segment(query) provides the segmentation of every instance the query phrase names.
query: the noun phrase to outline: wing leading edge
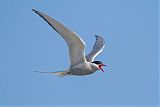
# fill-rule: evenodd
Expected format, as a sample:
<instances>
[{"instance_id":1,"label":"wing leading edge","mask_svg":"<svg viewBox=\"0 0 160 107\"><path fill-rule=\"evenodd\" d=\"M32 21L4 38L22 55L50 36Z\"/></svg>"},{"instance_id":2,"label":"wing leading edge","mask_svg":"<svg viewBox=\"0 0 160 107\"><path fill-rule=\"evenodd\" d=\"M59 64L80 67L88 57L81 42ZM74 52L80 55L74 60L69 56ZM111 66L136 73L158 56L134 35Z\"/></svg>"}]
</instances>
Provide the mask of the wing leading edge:
<instances>
[{"instance_id":1,"label":"wing leading edge","mask_svg":"<svg viewBox=\"0 0 160 107\"><path fill-rule=\"evenodd\" d=\"M69 66L73 66L81 62L82 62L86 61L85 54L85 44L83 40L75 33L70 30L66 27L54 19L47 15L43 13L33 9L32 10L41 17L56 31L66 42L68 46L69 50L70 59L71 65Z\"/></svg>"}]
</instances>

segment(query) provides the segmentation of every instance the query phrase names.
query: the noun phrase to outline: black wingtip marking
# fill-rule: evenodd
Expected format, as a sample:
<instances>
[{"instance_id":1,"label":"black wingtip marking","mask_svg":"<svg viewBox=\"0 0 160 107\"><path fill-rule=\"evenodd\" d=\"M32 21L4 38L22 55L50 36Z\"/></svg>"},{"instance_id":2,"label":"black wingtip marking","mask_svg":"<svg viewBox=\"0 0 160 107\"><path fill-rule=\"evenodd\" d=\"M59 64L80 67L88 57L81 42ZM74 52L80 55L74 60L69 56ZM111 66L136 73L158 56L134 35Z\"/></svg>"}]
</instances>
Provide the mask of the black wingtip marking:
<instances>
[{"instance_id":1,"label":"black wingtip marking","mask_svg":"<svg viewBox=\"0 0 160 107\"><path fill-rule=\"evenodd\" d=\"M95 38L99 38L97 37L103 38L101 36L97 35L95 35Z\"/></svg>"},{"instance_id":2,"label":"black wingtip marking","mask_svg":"<svg viewBox=\"0 0 160 107\"><path fill-rule=\"evenodd\" d=\"M99 35L95 35L95 38L99 37L97 36Z\"/></svg>"},{"instance_id":3,"label":"black wingtip marking","mask_svg":"<svg viewBox=\"0 0 160 107\"><path fill-rule=\"evenodd\" d=\"M34 11L36 14L41 15L38 13L40 12L34 9L31 10Z\"/></svg>"},{"instance_id":4,"label":"black wingtip marking","mask_svg":"<svg viewBox=\"0 0 160 107\"><path fill-rule=\"evenodd\" d=\"M32 11L37 12L37 10L33 9L32 10Z\"/></svg>"}]
</instances>

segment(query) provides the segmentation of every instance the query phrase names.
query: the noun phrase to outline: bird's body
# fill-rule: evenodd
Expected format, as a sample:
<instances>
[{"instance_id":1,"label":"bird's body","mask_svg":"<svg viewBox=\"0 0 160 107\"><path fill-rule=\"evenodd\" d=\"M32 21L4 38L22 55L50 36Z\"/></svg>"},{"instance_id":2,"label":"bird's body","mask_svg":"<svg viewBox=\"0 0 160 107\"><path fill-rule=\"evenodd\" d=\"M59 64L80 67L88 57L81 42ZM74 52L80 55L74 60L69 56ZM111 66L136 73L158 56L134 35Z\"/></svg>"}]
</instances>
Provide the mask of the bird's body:
<instances>
[{"instance_id":1,"label":"bird's body","mask_svg":"<svg viewBox=\"0 0 160 107\"><path fill-rule=\"evenodd\" d=\"M81 63L71 67L70 68L63 71L53 72L42 72L38 71L36 72L43 73L48 73L55 74L60 76L73 75L79 76L88 75L93 73L98 70L99 70L99 68L96 64L89 62L83 62Z\"/></svg>"},{"instance_id":2,"label":"bird's body","mask_svg":"<svg viewBox=\"0 0 160 107\"><path fill-rule=\"evenodd\" d=\"M43 13L33 9L34 12L36 13L46 21L56 32L60 34L60 36L64 39L68 46L69 50L70 60L71 64L69 68L63 71L53 72L42 72L38 71L38 72L43 73L50 73L60 75L58 76L75 75L79 76L91 74L98 70L102 70L104 72L102 68L102 66L106 66L100 61L94 61L94 58L103 50L105 43L104 39L100 36L96 35L96 41L91 52L86 56L85 55L85 44L83 40L75 33L71 31L63 25L54 19L50 17Z\"/></svg>"},{"instance_id":3,"label":"bird's body","mask_svg":"<svg viewBox=\"0 0 160 107\"><path fill-rule=\"evenodd\" d=\"M98 70L98 66L96 64L89 62L83 62L81 63L76 65L70 68L68 73L71 75L86 75L91 74Z\"/></svg>"}]
</instances>

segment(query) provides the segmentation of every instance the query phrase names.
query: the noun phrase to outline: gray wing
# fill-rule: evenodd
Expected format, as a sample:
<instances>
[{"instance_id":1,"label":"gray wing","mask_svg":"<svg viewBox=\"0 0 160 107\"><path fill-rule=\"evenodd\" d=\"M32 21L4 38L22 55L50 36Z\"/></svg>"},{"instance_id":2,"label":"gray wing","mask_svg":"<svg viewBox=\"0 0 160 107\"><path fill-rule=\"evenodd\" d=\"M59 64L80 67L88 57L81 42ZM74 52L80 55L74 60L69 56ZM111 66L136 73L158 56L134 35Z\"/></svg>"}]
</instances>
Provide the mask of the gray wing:
<instances>
[{"instance_id":1,"label":"gray wing","mask_svg":"<svg viewBox=\"0 0 160 107\"><path fill-rule=\"evenodd\" d=\"M33 9L32 10L46 21L57 33L59 33L60 36L66 41L67 45L68 45L70 58L71 66L78 64L78 63L86 61L85 55L84 52L85 54L84 48L85 50L85 44L83 40L75 33L70 30L60 23L54 19L43 13Z\"/></svg>"},{"instance_id":2,"label":"gray wing","mask_svg":"<svg viewBox=\"0 0 160 107\"><path fill-rule=\"evenodd\" d=\"M96 39L95 43L92 50L91 51L86 57L86 60L89 62L93 62L96 56L102 52L105 45L105 41L101 36L95 35Z\"/></svg>"}]
</instances>

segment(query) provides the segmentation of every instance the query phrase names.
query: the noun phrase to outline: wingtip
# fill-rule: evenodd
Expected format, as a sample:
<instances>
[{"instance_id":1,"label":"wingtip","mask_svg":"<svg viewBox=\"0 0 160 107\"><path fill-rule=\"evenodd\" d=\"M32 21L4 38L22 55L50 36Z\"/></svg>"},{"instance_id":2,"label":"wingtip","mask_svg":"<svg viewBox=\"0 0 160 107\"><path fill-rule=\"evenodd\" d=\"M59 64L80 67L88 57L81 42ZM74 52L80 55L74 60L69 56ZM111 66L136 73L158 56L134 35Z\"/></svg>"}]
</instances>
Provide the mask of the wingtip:
<instances>
[{"instance_id":1,"label":"wingtip","mask_svg":"<svg viewBox=\"0 0 160 107\"><path fill-rule=\"evenodd\" d=\"M37 11L34 9L32 9L32 11Z\"/></svg>"},{"instance_id":2,"label":"wingtip","mask_svg":"<svg viewBox=\"0 0 160 107\"><path fill-rule=\"evenodd\" d=\"M31 10L34 11L35 13L39 12L37 10L33 9Z\"/></svg>"},{"instance_id":3,"label":"wingtip","mask_svg":"<svg viewBox=\"0 0 160 107\"><path fill-rule=\"evenodd\" d=\"M37 10L32 8L32 11L36 11Z\"/></svg>"},{"instance_id":4,"label":"wingtip","mask_svg":"<svg viewBox=\"0 0 160 107\"><path fill-rule=\"evenodd\" d=\"M99 38L97 37L104 38L102 36L96 35L95 34L95 38Z\"/></svg>"},{"instance_id":5,"label":"wingtip","mask_svg":"<svg viewBox=\"0 0 160 107\"><path fill-rule=\"evenodd\" d=\"M102 36L96 35L95 34L95 38L100 37Z\"/></svg>"},{"instance_id":6,"label":"wingtip","mask_svg":"<svg viewBox=\"0 0 160 107\"><path fill-rule=\"evenodd\" d=\"M98 35L95 35L96 40L99 40L105 44L105 41L103 37Z\"/></svg>"}]
</instances>

